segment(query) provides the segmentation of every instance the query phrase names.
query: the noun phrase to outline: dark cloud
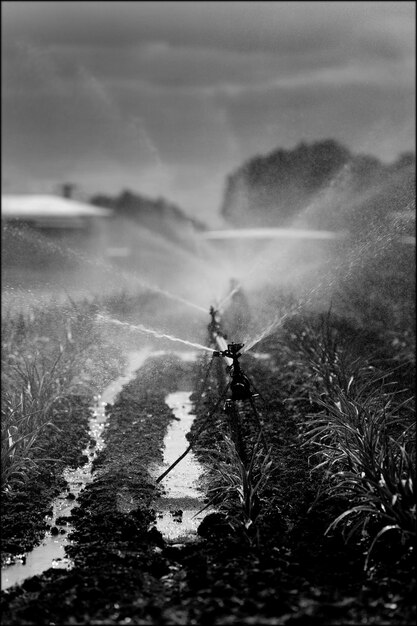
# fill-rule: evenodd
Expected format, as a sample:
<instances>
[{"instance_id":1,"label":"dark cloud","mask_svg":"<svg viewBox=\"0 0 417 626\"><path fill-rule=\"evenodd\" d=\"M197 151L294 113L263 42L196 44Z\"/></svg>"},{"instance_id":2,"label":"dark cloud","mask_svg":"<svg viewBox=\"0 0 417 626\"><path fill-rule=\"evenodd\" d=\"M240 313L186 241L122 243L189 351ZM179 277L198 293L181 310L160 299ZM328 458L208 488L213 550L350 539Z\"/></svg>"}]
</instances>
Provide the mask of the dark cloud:
<instances>
[{"instance_id":1,"label":"dark cloud","mask_svg":"<svg viewBox=\"0 0 417 626\"><path fill-rule=\"evenodd\" d=\"M10 180L17 182L24 177L35 185L74 177L95 192L94 185L112 186L115 193L123 185L170 197L191 211L212 212L218 208L225 176L247 158L280 147L289 147L301 141L331 136L350 146L391 160L399 152L413 147L414 126L415 4L409 2L18 2L2 2L3 165Z\"/></svg>"},{"instance_id":2,"label":"dark cloud","mask_svg":"<svg viewBox=\"0 0 417 626\"><path fill-rule=\"evenodd\" d=\"M323 20L327 22L332 9L324 16L318 16L310 3L299 2L295 3L265 2L225 2L65 2L58 3L41 2L4 3L3 14L9 26L5 35L7 39L26 38L41 44L51 43L85 45L90 45L92 41L97 45L117 47L135 45L139 42L159 41L174 45L188 45L220 47L239 51L270 48L277 50L280 45L294 47L310 45L317 46L317 31L323 27ZM294 38L294 28L285 28L289 24L297 27Z\"/></svg>"},{"instance_id":3,"label":"dark cloud","mask_svg":"<svg viewBox=\"0 0 417 626\"><path fill-rule=\"evenodd\" d=\"M413 21L414 2L214 2L57 2L19 2L3 2L3 19L7 25L2 36L8 41L27 39L43 45L56 44L62 45L123 47L134 46L144 42L160 42L175 46L213 47L239 51L269 50L279 54L286 53L298 54L301 48L307 54L314 53L321 49L339 48L353 39L357 41L373 39L387 39L385 30L395 37L401 35L400 46L408 46L413 38Z\"/></svg>"},{"instance_id":4,"label":"dark cloud","mask_svg":"<svg viewBox=\"0 0 417 626\"><path fill-rule=\"evenodd\" d=\"M299 143L301 139L313 141L321 138L332 137L353 146L355 150L377 154L385 160L391 160L396 153L413 148L415 122L414 124L413 91L411 85L405 86L399 90L394 90L390 87L372 84L365 89L360 85L328 85L300 87L291 90L277 89L267 94L254 93L244 99L229 100L228 111L228 120L233 133L246 148L250 146L250 153L260 153L280 147L289 148Z\"/></svg>"}]
</instances>

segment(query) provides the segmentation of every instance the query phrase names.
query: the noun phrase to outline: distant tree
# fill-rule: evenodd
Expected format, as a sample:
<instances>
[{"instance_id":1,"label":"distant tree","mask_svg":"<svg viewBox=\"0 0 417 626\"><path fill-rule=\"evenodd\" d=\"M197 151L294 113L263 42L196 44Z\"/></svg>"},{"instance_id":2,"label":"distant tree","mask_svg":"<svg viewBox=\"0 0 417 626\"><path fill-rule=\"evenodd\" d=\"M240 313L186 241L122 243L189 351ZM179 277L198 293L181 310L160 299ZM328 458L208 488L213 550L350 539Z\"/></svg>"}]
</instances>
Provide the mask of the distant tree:
<instances>
[{"instance_id":1,"label":"distant tree","mask_svg":"<svg viewBox=\"0 0 417 626\"><path fill-rule=\"evenodd\" d=\"M265 156L257 156L243 164L239 169L228 177L221 213L225 219L237 225L252 225L259 224L280 226L288 223L301 211L313 194L329 182L332 177L353 157L347 149L334 140L329 139L309 144L302 142L291 150L279 149Z\"/></svg>"},{"instance_id":2,"label":"distant tree","mask_svg":"<svg viewBox=\"0 0 417 626\"><path fill-rule=\"evenodd\" d=\"M415 153L403 152L393 164L387 166L374 156L363 154L353 154L345 147L332 138L308 144L303 141L291 150L278 149L265 156L257 156L249 160L227 177L221 213L227 221L237 227L264 226L287 226L301 220L306 227L349 230L353 233L366 235L367 229L390 222L392 214L410 206L415 200ZM304 208L313 206L314 210L305 213Z\"/></svg>"},{"instance_id":3,"label":"distant tree","mask_svg":"<svg viewBox=\"0 0 417 626\"><path fill-rule=\"evenodd\" d=\"M394 164L394 168L398 169L410 167L414 167L415 169L416 163L416 156L414 152L408 151L409 152L404 152L400 154Z\"/></svg>"},{"instance_id":4,"label":"distant tree","mask_svg":"<svg viewBox=\"0 0 417 626\"><path fill-rule=\"evenodd\" d=\"M206 228L204 224L186 215L180 208L161 197L153 199L135 193L129 190L123 190L119 195L114 197L100 194L92 197L89 201L94 205L113 209L118 216L130 219L150 229L171 237L181 230L182 226L187 225L199 230L203 230Z\"/></svg>"}]
</instances>

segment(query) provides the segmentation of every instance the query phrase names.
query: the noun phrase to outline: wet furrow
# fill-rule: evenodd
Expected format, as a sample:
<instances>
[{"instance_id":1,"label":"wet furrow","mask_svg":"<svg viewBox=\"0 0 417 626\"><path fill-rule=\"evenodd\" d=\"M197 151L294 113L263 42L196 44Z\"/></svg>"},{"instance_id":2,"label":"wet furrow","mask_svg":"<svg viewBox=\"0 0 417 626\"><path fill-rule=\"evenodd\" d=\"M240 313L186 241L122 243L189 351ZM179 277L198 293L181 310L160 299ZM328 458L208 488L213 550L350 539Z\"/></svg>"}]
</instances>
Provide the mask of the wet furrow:
<instances>
[{"instance_id":1,"label":"wet furrow","mask_svg":"<svg viewBox=\"0 0 417 626\"><path fill-rule=\"evenodd\" d=\"M121 614L149 615L149 603L153 605L153 598L165 594L170 585L162 579L178 569L177 563L165 554L167 543L156 526L158 503L164 494L164 488L157 489L151 472L163 467L164 438L171 423L180 424L165 400L182 389L193 390L196 365L184 356L160 354L147 360L134 379L125 384L113 405L107 404L107 423L103 433L103 445L92 462L94 480L88 482L80 494L68 520L73 530L69 534L70 543L66 547L66 554L73 564L71 569L50 568L41 574L34 576L2 593L3 623L8 623L8 615L17 616L22 623L31 623L32 615L39 621L51 619L57 624L66 622L68 613L87 623L94 619L113 620ZM196 535L195 519L188 530L185 516L180 523L174 522L182 535ZM135 605L138 594L144 597L140 606Z\"/></svg>"},{"instance_id":2,"label":"wet furrow","mask_svg":"<svg viewBox=\"0 0 417 626\"><path fill-rule=\"evenodd\" d=\"M191 451L184 459L167 474L162 483L163 493L155 502L156 513L157 517L155 526L167 543L174 544L185 544L196 540L198 527L208 511L200 512L204 507L204 496L199 485L199 481L204 471L202 466ZM155 474L160 473L168 467L188 448L189 443L185 436L189 432L195 417L191 411L192 403L190 399L191 391L178 391L167 395L166 404L173 410L174 420L170 425L164 440L164 463Z\"/></svg>"},{"instance_id":3,"label":"wet furrow","mask_svg":"<svg viewBox=\"0 0 417 626\"><path fill-rule=\"evenodd\" d=\"M160 500L170 495L156 486L154 471L164 469L164 442L171 425L178 423L166 400L176 398L181 410L191 411L184 390L197 389L202 378L198 363L184 361L177 356L160 353L147 359L135 378L125 385L113 405L107 409L108 419L103 435L105 444L93 464L95 479L85 487L71 516L74 529L67 551L74 564L71 570L50 569L1 594L3 624L94 624L163 625L278 624L323 623L328 625L366 623L376 626L380 611L373 608L380 593L376 583L366 581L358 548L346 545L340 536L325 537L326 526L338 511L335 504L317 501L318 480L310 473L308 453L300 444L298 434L298 416L294 406L277 396L277 376L288 399L292 388L286 385L284 361L272 353L270 359L245 358L245 373L259 385L259 406L266 425L265 433L272 448L276 471L263 495L256 524L258 534L251 534L242 524L231 527L230 519L238 520L241 509L238 497L232 503L230 518L218 512L207 516L197 530L197 541L181 542L165 538L156 526ZM215 476L219 462L211 454L227 433L227 415L221 409L212 415L210 409L218 397L217 377L214 369L201 399L191 410L196 416L191 426L191 434L201 432L193 449L209 480ZM246 431L257 431L250 408L242 405L241 418ZM393 602L384 607L387 622L408 626L407 615L396 622L391 619ZM410 593L405 590L406 599L410 604ZM363 606L367 601L369 605L364 615Z\"/></svg>"},{"instance_id":4,"label":"wet furrow","mask_svg":"<svg viewBox=\"0 0 417 626\"><path fill-rule=\"evenodd\" d=\"M4 590L33 576L41 574L49 568L62 569L69 569L73 567L72 560L67 556L65 548L72 543L67 536L74 530L70 520L72 510L78 506L78 497L87 484L93 480L93 463L98 453L104 446L103 433L107 419L105 408L107 404L111 404L126 382L130 380L136 370L141 367L151 352L147 347L142 350L129 353L124 373L114 381L104 390L103 394L94 398L95 404L91 408L91 414L89 420L89 434L90 443L84 451L87 462L77 469L65 468L62 473L68 487L52 501L50 514L44 518L48 529L40 545L36 546L29 552L23 554L11 564L2 566L1 575L1 586Z\"/></svg>"}]
</instances>

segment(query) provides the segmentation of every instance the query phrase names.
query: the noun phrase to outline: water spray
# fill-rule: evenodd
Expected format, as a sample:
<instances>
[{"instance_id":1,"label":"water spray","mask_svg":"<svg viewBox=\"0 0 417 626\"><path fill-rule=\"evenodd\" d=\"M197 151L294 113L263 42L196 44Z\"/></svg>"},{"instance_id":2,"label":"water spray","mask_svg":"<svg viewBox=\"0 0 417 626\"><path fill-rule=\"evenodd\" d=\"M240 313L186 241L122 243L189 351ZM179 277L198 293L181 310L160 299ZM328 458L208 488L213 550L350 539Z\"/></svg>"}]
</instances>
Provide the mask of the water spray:
<instances>
[{"instance_id":1,"label":"water spray","mask_svg":"<svg viewBox=\"0 0 417 626\"><path fill-rule=\"evenodd\" d=\"M238 293L242 286L241 282L235 281L233 278L231 282L232 284L232 288L230 292L223 298L219 304L219 308L222 308L227 302L230 299L237 293Z\"/></svg>"},{"instance_id":2,"label":"water spray","mask_svg":"<svg viewBox=\"0 0 417 626\"><path fill-rule=\"evenodd\" d=\"M207 313L205 308L177 294L172 293L140 277L134 272L123 270L98 257L89 256L79 250L74 249L69 246L63 246L49 239L39 233L35 233L28 228L20 225L17 229L15 226L6 225L4 228L6 232L10 231L13 236L17 237L21 240L41 246L49 252L59 254L62 258L73 260L87 264L94 269L101 270L111 276L118 277L130 283L134 283L143 288L167 298L183 304L200 312Z\"/></svg>"},{"instance_id":3,"label":"water spray","mask_svg":"<svg viewBox=\"0 0 417 626\"><path fill-rule=\"evenodd\" d=\"M140 324L135 325L127 322L125 322L99 314L95 317L100 321L126 327L131 330L146 334L162 339L167 339L173 342L178 342L195 348L213 353L213 349L209 347L164 333L146 327Z\"/></svg>"}]
</instances>

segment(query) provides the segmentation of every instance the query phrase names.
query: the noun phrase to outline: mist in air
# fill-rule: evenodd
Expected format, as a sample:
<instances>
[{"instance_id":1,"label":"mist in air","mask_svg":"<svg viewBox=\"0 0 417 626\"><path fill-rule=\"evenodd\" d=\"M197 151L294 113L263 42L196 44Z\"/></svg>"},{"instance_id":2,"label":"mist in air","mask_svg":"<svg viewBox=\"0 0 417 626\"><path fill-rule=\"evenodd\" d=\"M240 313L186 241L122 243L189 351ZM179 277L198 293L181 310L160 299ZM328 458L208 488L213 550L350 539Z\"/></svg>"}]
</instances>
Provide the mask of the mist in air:
<instances>
[{"instance_id":1,"label":"mist in air","mask_svg":"<svg viewBox=\"0 0 417 626\"><path fill-rule=\"evenodd\" d=\"M384 308L385 314L404 315L413 291L415 232L415 155L413 151L414 99L411 3L256 3L170 3L162 8L156 3L107 3L103 11L94 3L64 3L51 10L43 2L4 5L3 71L2 288L5 311L24 311L70 300L139 298L136 314L127 321L156 338L158 333L200 344L211 306L227 321L234 307L241 322L228 330L230 339L244 342L248 351L281 327L288 315L332 309L360 321L368 314L369 302ZM103 304L99 312L101 327L112 323Z\"/></svg>"}]
</instances>

